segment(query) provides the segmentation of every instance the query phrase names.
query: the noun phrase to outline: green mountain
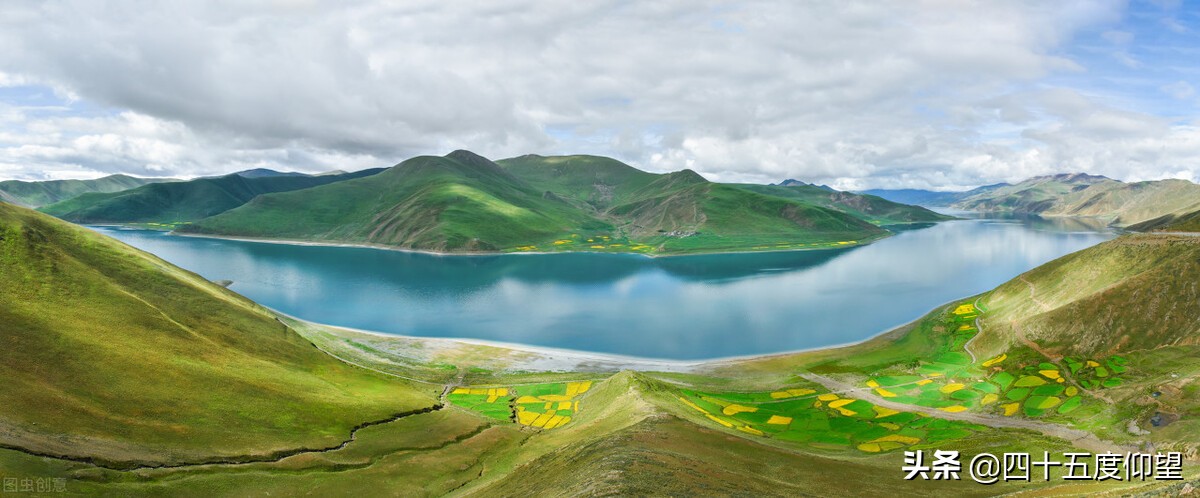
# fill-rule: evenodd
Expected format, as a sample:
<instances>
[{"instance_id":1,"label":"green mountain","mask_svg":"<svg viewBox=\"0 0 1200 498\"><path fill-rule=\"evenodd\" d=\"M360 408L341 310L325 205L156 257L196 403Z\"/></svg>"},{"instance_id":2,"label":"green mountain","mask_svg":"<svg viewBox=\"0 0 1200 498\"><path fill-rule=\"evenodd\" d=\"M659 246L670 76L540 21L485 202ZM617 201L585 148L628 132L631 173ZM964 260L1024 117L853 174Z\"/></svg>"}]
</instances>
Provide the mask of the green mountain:
<instances>
[{"instance_id":1,"label":"green mountain","mask_svg":"<svg viewBox=\"0 0 1200 498\"><path fill-rule=\"evenodd\" d=\"M1179 232L1200 233L1200 211L1196 211L1180 215L1170 214L1140 223L1129 226L1128 229L1134 231L1160 231Z\"/></svg>"},{"instance_id":2,"label":"green mountain","mask_svg":"<svg viewBox=\"0 0 1200 498\"><path fill-rule=\"evenodd\" d=\"M237 173L215 178L202 178L189 181L150 184L129 190L111 193L89 193L40 208L42 212L77 223L151 223L174 224L190 222L221 213L239 206L262 194L296 190L377 174L382 169L371 169L342 175L317 176L278 174L268 174L258 171L249 176Z\"/></svg>"},{"instance_id":3,"label":"green mountain","mask_svg":"<svg viewBox=\"0 0 1200 498\"><path fill-rule=\"evenodd\" d=\"M679 191L680 187L698 184L719 185L718 196L728 186L754 193L786 199L842 212L875 224L890 224L938 221L953 219L922 208L899 204L875 197L836 191L827 187L811 185L794 180L787 180L779 185L713 184L689 170L663 176L642 171L610 158L583 155L550 157L527 155L498 162L502 167L538 188L581 203L600 213L617 214L624 210L619 206ZM655 230L668 227L654 227Z\"/></svg>"},{"instance_id":4,"label":"green mountain","mask_svg":"<svg viewBox=\"0 0 1200 498\"><path fill-rule=\"evenodd\" d=\"M531 243L548 243L570 231L608 231L610 225L574 208L571 204L532 188L488 160L465 151L457 151L444 157L424 156L413 158L374 176L299 191L262 196L242 207L189 226L183 231L212 234L361 243L441 251L494 251Z\"/></svg>"},{"instance_id":5,"label":"green mountain","mask_svg":"<svg viewBox=\"0 0 1200 498\"><path fill-rule=\"evenodd\" d=\"M1067 216L1099 218L1116 226L1127 226L1169 215L1178 215L1200 210L1200 185L1183 180L1168 180L1126 183L1100 176L1081 174L1066 174L1031 178L1019 183L968 196L955 203L953 207L970 210L990 212L1008 212L1046 216Z\"/></svg>"},{"instance_id":6,"label":"green mountain","mask_svg":"<svg viewBox=\"0 0 1200 498\"><path fill-rule=\"evenodd\" d=\"M845 246L886 236L889 232L841 210L780 195L764 195L739 186L712 183L690 170L661 175L644 172L611 159L588 156L551 157L525 156L496 163L464 150L443 157L423 156L408 160L379 175L300 191L262 196L242 207L183 228L184 232L224 235L371 244L414 249L453 252L526 251L598 251L660 253L708 252Z\"/></svg>"},{"instance_id":7,"label":"green mountain","mask_svg":"<svg viewBox=\"0 0 1200 498\"><path fill-rule=\"evenodd\" d=\"M531 368L539 354L483 345L364 334L279 319L248 300L154 257L95 233L26 209L0 205L0 343L0 472L63 479L73 494L133 496L366 495L385 488L419 496L808 495L925 496L932 490L957 497L1025 493L1080 495L1176 491L1185 483L1130 480L1067 482L1057 467L1051 480L996 482L905 480L897 468L905 450L937 448L961 451L965 462L980 453L1046 452L1059 462L1067 451L1125 450L1146 442L1163 451L1193 451L1196 445L1197 316L1200 238L1165 234L1126 236L1043 265L979 298L959 300L891 333L848 347L709 363L683 373L613 371L597 362L576 373ZM1076 385L1099 369L1031 356L1027 341L1043 349L1122 367L1123 386ZM432 158L408 166L462 170L493 184L507 179L503 170L465 166L471 156ZM1071 396L1072 410L1028 411L1029 406ZM685 174L657 176L684 192L695 181ZM956 306L986 302L986 314L958 316ZM1153 429L1148 435L1131 434L1131 421ZM548 416L528 413L569 413L551 428ZM1007 353L1003 362L987 364L990 353ZM1027 411L1001 415L1022 402Z\"/></svg>"},{"instance_id":8,"label":"green mountain","mask_svg":"<svg viewBox=\"0 0 1200 498\"><path fill-rule=\"evenodd\" d=\"M108 193L126 190L153 183L176 181L171 179L140 178L117 174L91 180L61 180L30 182L12 180L0 182L0 201L27 207L39 207L71 198L86 193Z\"/></svg>"},{"instance_id":9,"label":"green mountain","mask_svg":"<svg viewBox=\"0 0 1200 498\"><path fill-rule=\"evenodd\" d=\"M939 214L922 207L894 202L878 196L852 193L833 190L826 187L798 183L790 185L739 185L740 187L754 192L796 200L842 211L875 224L883 225L945 221L954 217Z\"/></svg>"},{"instance_id":10,"label":"green mountain","mask_svg":"<svg viewBox=\"0 0 1200 498\"><path fill-rule=\"evenodd\" d=\"M31 210L0 203L0 287L4 294L0 315L0 447L119 467L227 460L251 460L298 448L335 446L347 438L354 426L434 404L434 391L423 393L382 375L352 367L324 354L257 304L199 277L112 239Z\"/></svg>"},{"instance_id":11,"label":"green mountain","mask_svg":"<svg viewBox=\"0 0 1200 498\"><path fill-rule=\"evenodd\" d=\"M1111 354L1185 344L1200 344L1200 289L1195 285L1200 278L1200 239L1186 235L1127 235L1063 257L1034 269L993 290L986 298L990 311L986 320L987 329L994 331L991 349L998 352L1006 346L1021 345L1023 337L1059 354L1086 355Z\"/></svg>"}]
</instances>

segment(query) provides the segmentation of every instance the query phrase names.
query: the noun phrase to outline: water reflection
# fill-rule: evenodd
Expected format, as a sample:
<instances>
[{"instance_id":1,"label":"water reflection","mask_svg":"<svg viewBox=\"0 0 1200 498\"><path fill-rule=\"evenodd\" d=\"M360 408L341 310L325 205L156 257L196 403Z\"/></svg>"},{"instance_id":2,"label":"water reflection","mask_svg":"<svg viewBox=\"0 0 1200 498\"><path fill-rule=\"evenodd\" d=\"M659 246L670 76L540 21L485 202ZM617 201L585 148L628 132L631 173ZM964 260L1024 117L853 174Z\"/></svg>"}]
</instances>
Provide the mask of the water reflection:
<instances>
[{"instance_id":1,"label":"water reflection","mask_svg":"<svg viewBox=\"0 0 1200 498\"><path fill-rule=\"evenodd\" d=\"M854 342L913 319L939 303L986 290L1036 265L1112 237L1096 227L1059 220L1007 219L971 219L904 231L867 247L838 250L695 256L651 259L632 255L579 254L448 257L358 248L295 246L170 236L155 232L100 230L208 278L234 280L233 289L266 305L313 321L410 335L464 337L657 358L696 359L776 352Z\"/></svg>"}]
</instances>

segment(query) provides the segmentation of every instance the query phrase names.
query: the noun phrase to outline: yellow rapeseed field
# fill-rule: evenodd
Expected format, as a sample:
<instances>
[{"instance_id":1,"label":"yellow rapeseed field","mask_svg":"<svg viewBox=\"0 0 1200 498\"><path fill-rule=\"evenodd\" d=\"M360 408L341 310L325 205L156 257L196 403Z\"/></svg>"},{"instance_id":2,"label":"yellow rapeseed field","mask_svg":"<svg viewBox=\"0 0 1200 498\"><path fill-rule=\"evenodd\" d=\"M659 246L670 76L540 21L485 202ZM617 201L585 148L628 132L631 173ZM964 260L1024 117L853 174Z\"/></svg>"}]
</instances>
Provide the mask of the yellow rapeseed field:
<instances>
[{"instance_id":1,"label":"yellow rapeseed field","mask_svg":"<svg viewBox=\"0 0 1200 498\"><path fill-rule=\"evenodd\" d=\"M982 366L986 368L998 364L1002 362L1007 358L1007 354L1001 354L1001 355L983 362Z\"/></svg>"},{"instance_id":2,"label":"yellow rapeseed field","mask_svg":"<svg viewBox=\"0 0 1200 498\"><path fill-rule=\"evenodd\" d=\"M968 303L959 306L952 312L956 315L964 315L971 314L977 312L973 304Z\"/></svg>"},{"instance_id":3,"label":"yellow rapeseed field","mask_svg":"<svg viewBox=\"0 0 1200 498\"><path fill-rule=\"evenodd\" d=\"M966 385L959 383L951 383L943 386L939 389L943 394L948 394L964 389Z\"/></svg>"},{"instance_id":4,"label":"yellow rapeseed field","mask_svg":"<svg viewBox=\"0 0 1200 498\"><path fill-rule=\"evenodd\" d=\"M793 419L790 417L776 415L772 415L767 422L768 424L777 425L787 425L791 423Z\"/></svg>"}]
</instances>

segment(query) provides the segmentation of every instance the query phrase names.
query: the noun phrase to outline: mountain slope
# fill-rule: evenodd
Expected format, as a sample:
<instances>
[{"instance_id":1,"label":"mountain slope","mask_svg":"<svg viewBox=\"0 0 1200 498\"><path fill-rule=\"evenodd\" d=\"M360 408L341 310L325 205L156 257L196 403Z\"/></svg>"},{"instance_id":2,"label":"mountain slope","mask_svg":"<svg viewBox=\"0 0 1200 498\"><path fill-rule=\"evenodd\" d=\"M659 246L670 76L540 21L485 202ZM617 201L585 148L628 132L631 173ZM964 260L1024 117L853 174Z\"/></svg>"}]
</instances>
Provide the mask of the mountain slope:
<instances>
[{"instance_id":1,"label":"mountain slope","mask_svg":"<svg viewBox=\"0 0 1200 498\"><path fill-rule=\"evenodd\" d=\"M24 208L0 204L0 353L0 446L48 454L60 454L119 465L184 462L267 454L292 448L331 446L343 441L355 425L433 404L433 394L423 394L389 378L349 366L327 356L254 303L157 258L85 229Z\"/></svg>"},{"instance_id":2,"label":"mountain slope","mask_svg":"<svg viewBox=\"0 0 1200 498\"><path fill-rule=\"evenodd\" d=\"M1133 231L1160 231L1179 232L1200 233L1200 211L1196 211L1180 215L1171 214L1133 225L1127 227Z\"/></svg>"},{"instance_id":3,"label":"mountain slope","mask_svg":"<svg viewBox=\"0 0 1200 498\"><path fill-rule=\"evenodd\" d=\"M959 192L947 192L916 189L872 189L858 192L867 195L873 195L897 203L930 207L948 207L966 197L980 193L987 189L999 188L1008 184L996 184L967 191Z\"/></svg>"},{"instance_id":4,"label":"mountain slope","mask_svg":"<svg viewBox=\"0 0 1200 498\"><path fill-rule=\"evenodd\" d=\"M81 194L96 192L107 193L123 191L152 183L175 181L170 179L139 178L118 174L92 180L60 180L33 182L17 181L0 181L0 200L21 206L35 208L68 199Z\"/></svg>"},{"instance_id":5,"label":"mountain slope","mask_svg":"<svg viewBox=\"0 0 1200 498\"><path fill-rule=\"evenodd\" d=\"M233 174L247 178L281 177L292 177L315 176L297 172L282 172L265 168L256 168L237 172Z\"/></svg>"},{"instance_id":6,"label":"mountain slope","mask_svg":"<svg viewBox=\"0 0 1200 498\"><path fill-rule=\"evenodd\" d=\"M1162 234L1150 235L1127 235L1063 257L1041 266L997 288L984 297L988 307L985 329L996 340L987 342L990 351L1004 352L1004 345L1018 345L1023 337L1059 354L1101 355L1156 348L1167 345L1200 345L1200 277L1200 238Z\"/></svg>"},{"instance_id":7,"label":"mountain slope","mask_svg":"<svg viewBox=\"0 0 1200 498\"><path fill-rule=\"evenodd\" d=\"M830 192L821 189L821 194L804 198L797 195L770 195L792 191L791 187L762 187L766 194L744 186L712 183L690 170L664 174L647 173L610 158L591 156L568 156L548 157L528 155L498 162L507 170L539 188L590 207L641 243L660 247L666 251L762 249L766 245L785 243L812 243L869 239L887 234L856 217L848 214L828 200Z\"/></svg>"},{"instance_id":8,"label":"mountain slope","mask_svg":"<svg viewBox=\"0 0 1200 498\"><path fill-rule=\"evenodd\" d=\"M1100 176L1075 174L1036 177L1019 183L972 195L959 200L953 207L975 211L1008 212L1046 216L1076 216L1101 218L1116 226L1127 226L1172 214L1179 215L1200 209L1200 185L1182 180L1172 180L1126 183Z\"/></svg>"},{"instance_id":9,"label":"mountain slope","mask_svg":"<svg viewBox=\"0 0 1200 498\"><path fill-rule=\"evenodd\" d=\"M920 222L933 222L953 219L953 217L939 214L922 207L898 203L876 196L837 191L822 187L798 183L790 185L737 185L744 189L763 194L797 200L842 211L876 224L898 224Z\"/></svg>"},{"instance_id":10,"label":"mountain slope","mask_svg":"<svg viewBox=\"0 0 1200 498\"><path fill-rule=\"evenodd\" d=\"M237 173L215 178L200 178L193 181L152 184L121 192L84 194L68 200L42 207L41 211L76 223L122 223L145 222L170 223L190 222L227 211L241 205L261 194L296 190L375 174L383 170L375 169L340 175L313 177L308 176L258 174L247 176Z\"/></svg>"},{"instance_id":11,"label":"mountain slope","mask_svg":"<svg viewBox=\"0 0 1200 498\"><path fill-rule=\"evenodd\" d=\"M444 157L424 156L410 159L376 176L294 192L262 196L242 207L187 227L184 232L377 244L406 248L446 251L492 251L524 244L550 241L572 230L603 230L611 227L564 201L534 189L486 159L466 151L456 151Z\"/></svg>"},{"instance_id":12,"label":"mountain slope","mask_svg":"<svg viewBox=\"0 0 1200 498\"><path fill-rule=\"evenodd\" d=\"M611 158L584 155L547 157L534 155L528 155L497 161L503 168L536 187L601 212L618 205L632 203L675 191L687 183L709 183L691 170L664 175L645 172ZM898 204L877 198L833 190L827 187L810 185L794 180L788 180L778 185L730 185L746 191L788 199L844 212L857 218L879 224L887 224L944 220L952 218L934 213L923 208ZM661 228L673 229L679 226L670 226Z\"/></svg>"},{"instance_id":13,"label":"mountain slope","mask_svg":"<svg viewBox=\"0 0 1200 498\"><path fill-rule=\"evenodd\" d=\"M405 248L453 252L598 250L676 253L797 247L801 244L843 244L887 236L887 231L840 211L709 182L690 170L661 175L643 172L611 159L586 156L551 158L524 156L496 163L467 151L456 151L444 157L416 157L373 177L290 193L261 196L247 205L182 229L187 232L227 235L377 244Z\"/></svg>"}]
</instances>

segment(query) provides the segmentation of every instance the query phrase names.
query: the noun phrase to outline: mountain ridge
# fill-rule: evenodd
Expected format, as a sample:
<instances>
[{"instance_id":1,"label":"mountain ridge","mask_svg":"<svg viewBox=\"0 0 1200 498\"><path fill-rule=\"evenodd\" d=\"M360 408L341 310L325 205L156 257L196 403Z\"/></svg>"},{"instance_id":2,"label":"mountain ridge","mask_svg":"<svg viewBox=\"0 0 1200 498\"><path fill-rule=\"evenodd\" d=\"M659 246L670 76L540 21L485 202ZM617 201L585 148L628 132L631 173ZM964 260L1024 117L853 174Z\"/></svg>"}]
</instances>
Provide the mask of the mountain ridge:
<instances>
[{"instance_id":1,"label":"mountain ridge","mask_svg":"<svg viewBox=\"0 0 1200 498\"><path fill-rule=\"evenodd\" d=\"M292 192L263 195L240 207L179 229L187 233L369 244L442 252L498 252L588 250L676 254L682 253L848 246L889 235L849 205L861 196L821 190L821 196L844 195L842 199L814 201L784 190L763 193L743 186L713 183L689 169L663 174L644 172L614 159L588 155L560 156L525 155L494 162L464 149L441 156L420 156L405 161L373 177ZM912 217L914 222L948 219L919 208L888 203L889 216ZM888 202L880 199L866 202L873 205Z\"/></svg>"},{"instance_id":2,"label":"mountain ridge","mask_svg":"<svg viewBox=\"0 0 1200 498\"><path fill-rule=\"evenodd\" d=\"M144 178L121 174L114 174L91 180L72 180L24 181L14 180L0 181L0 200L23 207L35 208L61 201L86 193L112 193L135 188L146 184L178 181L170 178Z\"/></svg>"},{"instance_id":3,"label":"mountain ridge","mask_svg":"<svg viewBox=\"0 0 1200 498\"><path fill-rule=\"evenodd\" d=\"M190 222L220 213L241 205L261 194L305 188L380 173L379 168L341 175L321 176L295 175L258 175L248 176L238 173L212 178L200 178L188 181L147 184L132 189L109 193L85 193L67 200L39 208L43 212L77 223L157 223L174 224Z\"/></svg>"}]
</instances>

